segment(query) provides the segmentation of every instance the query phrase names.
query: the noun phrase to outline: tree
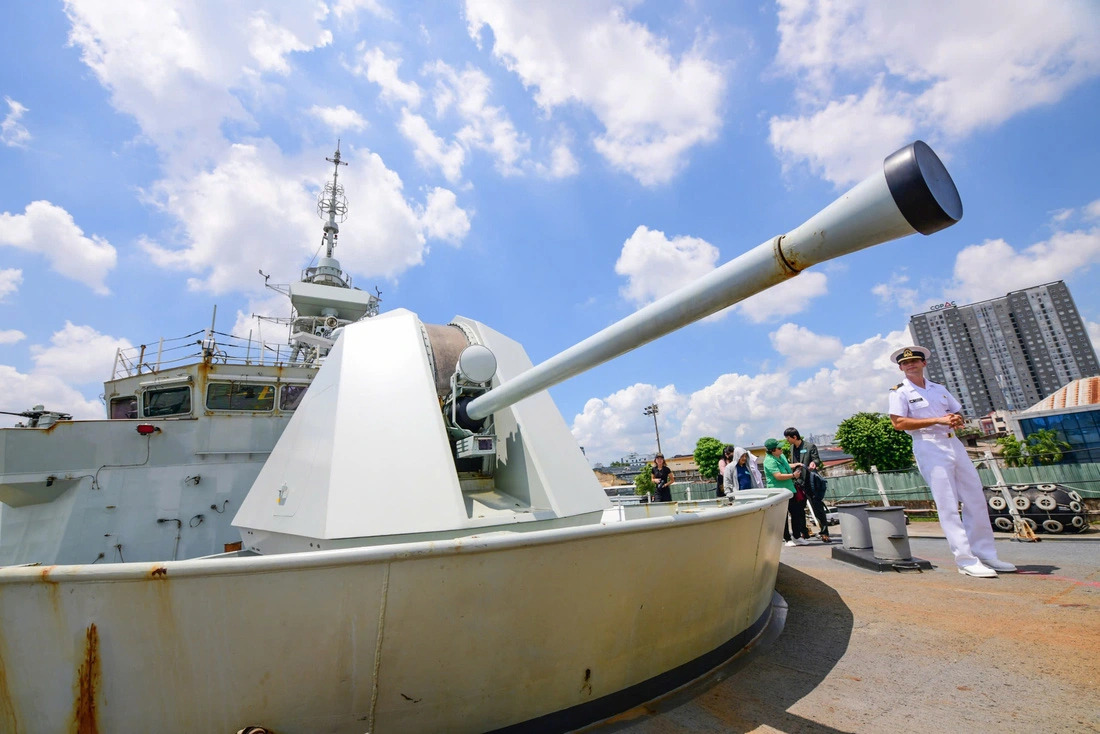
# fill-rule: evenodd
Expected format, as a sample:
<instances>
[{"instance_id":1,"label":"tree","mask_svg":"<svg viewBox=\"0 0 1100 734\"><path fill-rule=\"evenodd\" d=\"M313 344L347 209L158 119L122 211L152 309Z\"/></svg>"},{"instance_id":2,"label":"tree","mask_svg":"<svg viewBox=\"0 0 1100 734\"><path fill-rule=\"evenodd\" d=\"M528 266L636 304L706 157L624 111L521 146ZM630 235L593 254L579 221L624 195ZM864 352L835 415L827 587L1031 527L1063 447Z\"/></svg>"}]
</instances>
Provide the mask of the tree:
<instances>
[{"instance_id":1,"label":"tree","mask_svg":"<svg viewBox=\"0 0 1100 734\"><path fill-rule=\"evenodd\" d=\"M656 489L656 485L653 481L650 470L650 466L648 463L635 478L634 481L636 495L645 495L654 493Z\"/></svg>"},{"instance_id":2,"label":"tree","mask_svg":"<svg viewBox=\"0 0 1100 734\"><path fill-rule=\"evenodd\" d=\"M713 437L701 437L698 441L693 455L695 463L701 476L713 479L717 479L718 469L718 462L721 458L725 444Z\"/></svg>"},{"instance_id":3,"label":"tree","mask_svg":"<svg viewBox=\"0 0 1100 734\"><path fill-rule=\"evenodd\" d=\"M1001 454L1007 467L1013 467L1028 466L1032 464L1032 459L1028 452L1028 447L1026 443L1021 442L1012 434L998 438L996 442L1001 448Z\"/></svg>"},{"instance_id":4,"label":"tree","mask_svg":"<svg viewBox=\"0 0 1100 734\"><path fill-rule=\"evenodd\" d=\"M849 417L839 424L835 438L842 449L853 457L855 467L862 471L869 471L872 465L883 471L911 469L913 462L912 439L906 432L894 430L888 416L880 413L862 412Z\"/></svg>"},{"instance_id":5,"label":"tree","mask_svg":"<svg viewBox=\"0 0 1100 734\"><path fill-rule=\"evenodd\" d=\"M1057 432L1052 429L1041 429L1027 436L1027 452L1035 464L1048 465L1057 463L1061 461L1065 452L1071 449L1070 444L1058 438Z\"/></svg>"}]
</instances>

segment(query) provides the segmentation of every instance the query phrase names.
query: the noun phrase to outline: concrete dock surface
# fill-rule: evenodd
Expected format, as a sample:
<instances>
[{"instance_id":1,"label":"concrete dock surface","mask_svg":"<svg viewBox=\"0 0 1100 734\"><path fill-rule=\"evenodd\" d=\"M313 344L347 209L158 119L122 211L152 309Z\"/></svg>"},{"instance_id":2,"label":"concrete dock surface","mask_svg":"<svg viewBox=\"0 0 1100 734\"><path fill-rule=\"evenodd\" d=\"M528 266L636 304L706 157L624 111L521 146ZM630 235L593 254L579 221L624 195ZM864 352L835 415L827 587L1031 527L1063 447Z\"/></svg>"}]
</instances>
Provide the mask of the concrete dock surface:
<instances>
[{"instance_id":1,"label":"concrete dock surface","mask_svg":"<svg viewBox=\"0 0 1100 734\"><path fill-rule=\"evenodd\" d=\"M1019 566L1019 572L985 580L959 574L937 522L915 522L908 526L912 555L933 562L933 571L876 573L831 559L831 547L815 540L808 546L784 547L777 582L777 615L786 619L777 635L771 628L748 652L694 683L593 729L644 734L715 732L1100 732L1100 530L1072 536L1044 536L1041 543L1020 543L998 533L998 556Z\"/></svg>"}]
</instances>

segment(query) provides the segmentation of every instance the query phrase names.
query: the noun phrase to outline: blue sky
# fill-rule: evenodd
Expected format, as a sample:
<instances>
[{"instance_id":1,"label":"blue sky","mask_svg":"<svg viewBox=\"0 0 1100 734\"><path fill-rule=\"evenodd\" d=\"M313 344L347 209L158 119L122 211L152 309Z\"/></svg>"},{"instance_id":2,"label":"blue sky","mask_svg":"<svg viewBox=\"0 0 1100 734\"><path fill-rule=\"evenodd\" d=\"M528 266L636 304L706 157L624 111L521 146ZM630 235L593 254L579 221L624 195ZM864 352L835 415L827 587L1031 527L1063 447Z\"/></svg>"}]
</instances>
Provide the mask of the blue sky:
<instances>
[{"instance_id":1,"label":"blue sky","mask_svg":"<svg viewBox=\"0 0 1100 734\"><path fill-rule=\"evenodd\" d=\"M751 445L793 423L805 433L828 432L856 410L883 410L898 373L884 357L908 341L908 316L945 299L968 303L1055 279L1066 279L1096 344L1100 339L1100 290L1094 287L1100 253L1100 158L1096 118L1100 105L1100 6L1090 2L667 2L511 2L492 0L414 4L369 0L239 2L6 2L0 17L0 409L18 411L39 403L83 417L102 417L102 381L108 377L116 349L204 329L216 303L219 329L247 335L254 313L288 315L289 304L264 288L257 269L290 283L315 255L322 235L314 201L338 137L349 166L341 172L351 210L335 254L361 287L382 289L383 309L408 308L430 323L445 323L456 314L475 318L523 343L536 363L805 219L880 165L883 156L915 139L925 139L944 159L963 197L965 216L957 226L928 238L916 236L837 260L552 389L564 417L593 462L654 450L653 425L642 409L657 401L664 452L688 453L702 434Z\"/></svg>"}]
</instances>

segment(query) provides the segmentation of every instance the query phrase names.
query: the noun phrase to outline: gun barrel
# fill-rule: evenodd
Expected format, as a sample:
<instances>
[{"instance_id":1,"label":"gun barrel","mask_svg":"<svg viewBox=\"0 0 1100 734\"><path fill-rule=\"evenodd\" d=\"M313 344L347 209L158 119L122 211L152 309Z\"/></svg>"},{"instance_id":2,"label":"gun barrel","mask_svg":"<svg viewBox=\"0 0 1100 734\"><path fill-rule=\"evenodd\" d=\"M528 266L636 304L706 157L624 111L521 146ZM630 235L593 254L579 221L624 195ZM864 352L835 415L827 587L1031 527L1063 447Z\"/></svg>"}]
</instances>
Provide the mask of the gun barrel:
<instances>
[{"instance_id":1,"label":"gun barrel","mask_svg":"<svg viewBox=\"0 0 1100 734\"><path fill-rule=\"evenodd\" d=\"M467 416L478 421L501 409L691 323L715 313L798 274L807 267L916 232L928 235L955 223L963 216L960 196L948 172L931 148L919 140L886 157L882 169L848 191L800 226L785 235L774 237L723 265L702 278L650 304L470 402L466 407Z\"/></svg>"}]
</instances>

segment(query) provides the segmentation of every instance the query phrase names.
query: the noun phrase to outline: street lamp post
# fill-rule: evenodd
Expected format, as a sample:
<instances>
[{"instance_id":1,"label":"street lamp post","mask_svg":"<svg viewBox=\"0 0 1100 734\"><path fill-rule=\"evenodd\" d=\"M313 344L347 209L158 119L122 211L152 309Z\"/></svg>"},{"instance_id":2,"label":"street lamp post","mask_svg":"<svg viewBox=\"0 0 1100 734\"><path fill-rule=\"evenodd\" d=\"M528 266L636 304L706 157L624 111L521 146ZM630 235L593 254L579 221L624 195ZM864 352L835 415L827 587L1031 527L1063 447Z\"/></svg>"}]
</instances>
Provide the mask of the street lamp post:
<instances>
[{"instance_id":1,"label":"street lamp post","mask_svg":"<svg viewBox=\"0 0 1100 734\"><path fill-rule=\"evenodd\" d=\"M659 431L657 421L657 415L659 411L658 405L655 403L646 407L644 411L644 415L653 417L657 443L657 453L661 453Z\"/></svg>"}]
</instances>

